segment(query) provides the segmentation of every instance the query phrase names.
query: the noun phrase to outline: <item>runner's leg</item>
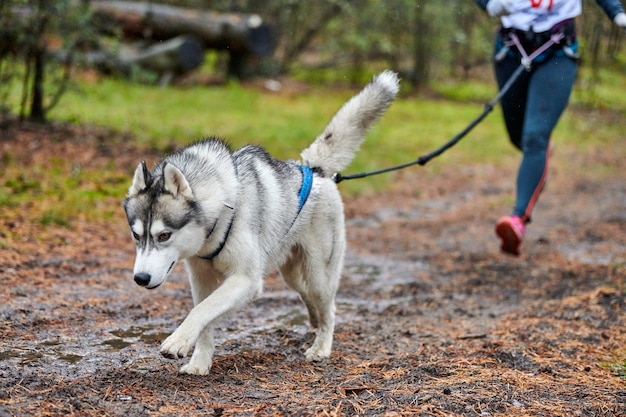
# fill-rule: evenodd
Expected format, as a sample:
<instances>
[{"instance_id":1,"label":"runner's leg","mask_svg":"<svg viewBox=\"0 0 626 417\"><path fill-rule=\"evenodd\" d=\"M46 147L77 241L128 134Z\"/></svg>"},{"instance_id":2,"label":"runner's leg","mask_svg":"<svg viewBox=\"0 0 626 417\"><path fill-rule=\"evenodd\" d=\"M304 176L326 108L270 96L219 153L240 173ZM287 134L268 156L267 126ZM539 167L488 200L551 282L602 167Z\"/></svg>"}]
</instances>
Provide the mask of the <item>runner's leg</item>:
<instances>
[{"instance_id":1,"label":"runner's leg","mask_svg":"<svg viewBox=\"0 0 626 417\"><path fill-rule=\"evenodd\" d=\"M577 66L575 62L566 56L554 56L547 61L536 66L533 71L528 86L528 92L522 134L522 144L523 158L518 172L517 183L517 194L515 208L513 214L519 216L525 221L529 221L532 211L545 182L548 168L549 154L549 145L551 134L567 105L576 76Z\"/></svg>"},{"instance_id":2,"label":"runner's leg","mask_svg":"<svg viewBox=\"0 0 626 417\"><path fill-rule=\"evenodd\" d=\"M530 75L528 72L523 72L513 84L506 94L502 98L500 103L506 127L510 140L514 146L520 150L522 149L522 135L525 116L528 86ZM514 56L507 56L501 61L495 63L495 76L500 90L520 65L520 56L516 55Z\"/></svg>"}]
</instances>

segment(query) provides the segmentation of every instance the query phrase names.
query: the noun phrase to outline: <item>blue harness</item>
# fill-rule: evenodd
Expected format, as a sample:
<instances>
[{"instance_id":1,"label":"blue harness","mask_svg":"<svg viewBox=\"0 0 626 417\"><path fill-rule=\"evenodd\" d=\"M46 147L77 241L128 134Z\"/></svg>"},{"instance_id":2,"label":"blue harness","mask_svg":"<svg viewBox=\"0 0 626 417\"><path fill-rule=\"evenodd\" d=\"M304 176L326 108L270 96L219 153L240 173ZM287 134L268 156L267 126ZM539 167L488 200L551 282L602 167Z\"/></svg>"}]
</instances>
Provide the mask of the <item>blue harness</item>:
<instances>
[{"instance_id":1,"label":"blue harness","mask_svg":"<svg viewBox=\"0 0 626 417\"><path fill-rule=\"evenodd\" d=\"M312 187L313 177L313 170L308 166L298 166L301 170L303 176L302 183L299 194L299 201L298 214L299 214L304 205L308 198Z\"/></svg>"}]
</instances>

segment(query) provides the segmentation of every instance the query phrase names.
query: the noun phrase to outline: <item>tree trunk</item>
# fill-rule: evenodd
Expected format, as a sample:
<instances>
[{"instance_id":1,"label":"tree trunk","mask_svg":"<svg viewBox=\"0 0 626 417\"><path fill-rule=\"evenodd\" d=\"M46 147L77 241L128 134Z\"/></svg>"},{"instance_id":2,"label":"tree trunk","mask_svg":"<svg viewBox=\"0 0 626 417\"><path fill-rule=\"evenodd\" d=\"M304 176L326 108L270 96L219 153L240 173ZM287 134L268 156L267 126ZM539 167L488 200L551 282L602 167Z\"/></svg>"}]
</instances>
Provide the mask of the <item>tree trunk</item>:
<instances>
[{"instance_id":1,"label":"tree trunk","mask_svg":"<svg viewBox=\"0 0 626 417\"><path fill-rule=\"evenodd\" d=\"M32 91L30 112L29 119L38 122L44 122L46 118L44 106L43 102L44 92L45 57L45 50L41 48L37 48L33 53L34 69Z\"/></svg>"},{"instance_id":2,"label":"tree trunk","mask_svg":"<svg viewBox=\"0 0 626 417\"><path fill-rule=\"evenodd\" d=\"M106 27L105 23L113 21L113 24L121 24L125 36L132 38L149 38L159 40L165 40L182 35L190 35L202 41L207 48L266 55L270 54L274 47L271 31L258 15L230 14L225 14L146 3L115 1L93 1L92 6L95 16L101 20L99 26Z\"/></svg>"},{"instance_id":3,"label":"tree trunk","mask_svg":"<svg viewBox=\"0 0 626 417\"><path fill-rule=\"evenodd\" d=\"M33 67L32 82L30 94L30 104L29 119L38 122L45 122L46 117L44 105L44 87L45 69L46 51L43 40L47 25L50 17L46 9L45 0L39 0L36 14L29 46L27 52L26 58ZM28 95L28 89L23 93Z\"/></svg>"},{"instance_id":4,"label":"tree trunk","mask_svg":"<svg viewBox=\"0 0 626 417\"><path fill-rule=\"evenodd\" d=\"M414 88L418 89L428 83L430 75L429 70L430 40L428 35L430 23L427 18L425 11L425 2L423 2L415 8L415 21L413 33L414 47L414 67L411 82Z\"/></svg>"}]
</instances>

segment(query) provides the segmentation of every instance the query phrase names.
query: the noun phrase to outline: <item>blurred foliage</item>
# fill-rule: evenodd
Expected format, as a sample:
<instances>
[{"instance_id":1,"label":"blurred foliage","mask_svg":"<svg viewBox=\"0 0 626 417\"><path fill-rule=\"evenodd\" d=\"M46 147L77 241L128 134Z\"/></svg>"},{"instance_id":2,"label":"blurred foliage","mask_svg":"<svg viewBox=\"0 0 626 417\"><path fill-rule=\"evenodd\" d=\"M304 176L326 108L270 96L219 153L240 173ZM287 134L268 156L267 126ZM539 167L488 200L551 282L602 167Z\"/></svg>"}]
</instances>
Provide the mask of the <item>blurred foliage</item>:
<instances>
[{"instance_id":1,"label":"blurred foliage","mask_svg":"<svg viewBox=\"0 0 626 417\"><path fill-rule=\"evenodd\" d=\"M313 2L298 0L163 0L164 3L185 7L194 7L226 12L257 13L274 28L278 46L274 57L275 67L287 73L302 67L317 69L339 69L348 80L361 82L363 71L369 76L379 68L388 67L400 72L416 87L427 86L434 80L450 77L464 79L479 76L491 59L492 40L499 19L491 18L471 0L451 0L444 2L421 0L321 0ZM592 65L594 75L599 67L617 65L619 70L626 66L626 58L623 49L624 35L604 14L594 0L583 0L583 16L578 17L578 28L585 65Z\"/></svg>"},{"instance_id":2,"label":"blurred foliage","mask_svg":"<svg viewBox=\"0 0 626 417\"><path fill-rule=\"evenodd\" d=\"M492 80L490 64L493 34L499 21L490 17L471 0L452 0L445 2L418 0L320 0L313 2L298 0L163 0L156 3L228 13L257 13L271 26L277 48L272 56L262 59L261 72L265 75L288 74L304 74L317 80L361 83L381 68L393 68L416 90L422 88L432 91L432 87L443 80ZM48 109L56 103L70 79L72 51L100 42L90 24L89 0L0 0L0 109L7 108L8 90L17 78L21 87L20 116L43 119ZM600 81L599 68L606 67L622 71L626 64L623 48L624 36L605 16L594 0L583 0L585 12L578 20L584 63L592 68L588 79L581 81L593 89ZM45 47L52 45L67 51L64 61L43 60Z\"/></svg>"},{"instance_id":3,"label":"blurred foliage","mask_svg":"<svg viewBox=\"0 0 626 417\"><path fill-rule=\"evenodd\" d=\"M6 101L9 96L9 89L15 82L21 86L19 111L20 117L43 122L48 111L56 105L64 92L70 79L72 52L81 47L87 47L89 43L97 42L97 36L91 29L88 3L69 0L2 0L0 4L0 110L7 108ZM68 52L62 61L50 59L50 49L62 49Z\"/></svg>"}]
</instances>

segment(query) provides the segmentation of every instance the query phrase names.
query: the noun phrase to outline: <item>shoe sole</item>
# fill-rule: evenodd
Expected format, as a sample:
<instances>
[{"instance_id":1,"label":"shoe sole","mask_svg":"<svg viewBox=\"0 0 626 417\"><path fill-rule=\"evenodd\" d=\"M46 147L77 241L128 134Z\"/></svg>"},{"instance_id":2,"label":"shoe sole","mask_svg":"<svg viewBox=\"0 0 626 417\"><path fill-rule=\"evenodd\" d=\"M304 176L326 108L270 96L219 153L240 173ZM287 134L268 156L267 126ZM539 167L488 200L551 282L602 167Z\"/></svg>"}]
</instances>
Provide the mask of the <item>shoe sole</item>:
<instances>
[{"instance_id":1,"label":"shoe sole","mask_svg":"<svg viewBox=\"0 0 626 417\"><path fill-rule=\"evenodd\" d=\"M519 250L522 240L512 225L507 221L503 221L505 222L498 223L495 230L497 235L502 239L501 251L517 256L521 255Z\"/></svg>"}]
</instances>

